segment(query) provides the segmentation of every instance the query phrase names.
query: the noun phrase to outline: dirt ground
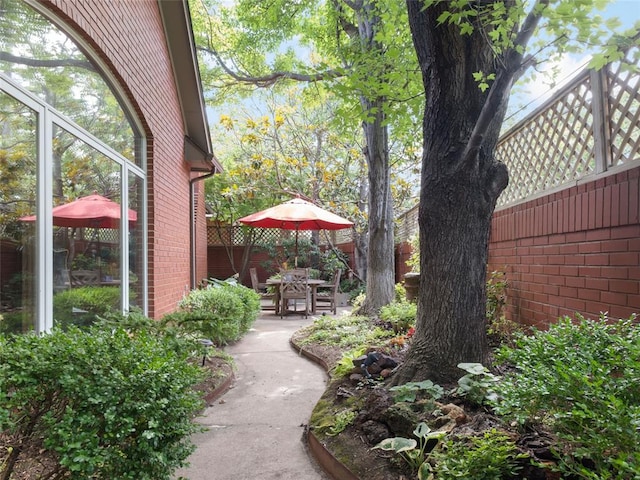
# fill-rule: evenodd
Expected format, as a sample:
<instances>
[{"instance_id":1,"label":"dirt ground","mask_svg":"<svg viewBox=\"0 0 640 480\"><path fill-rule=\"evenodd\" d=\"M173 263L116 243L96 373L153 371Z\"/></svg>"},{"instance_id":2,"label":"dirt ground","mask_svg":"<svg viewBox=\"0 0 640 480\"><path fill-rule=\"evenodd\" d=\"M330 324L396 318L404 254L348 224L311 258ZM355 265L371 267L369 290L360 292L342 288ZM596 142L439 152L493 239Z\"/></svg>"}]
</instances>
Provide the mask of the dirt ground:
<instances>
[{"instance_id":1,"label":"dirt ground","mask_svg":"<svg viewBox=\"0 0 640 480\"><path fill-rule=\"evenodd\" d=\"M412 439L412 433L418 422L424 421L434 430L444 430L456 435L480 436L488 430L495 428L503 431L515 439L520 450L542 462L548 461L552 456L549 449L554 440L542 432L530 432L524 436L508 430L501 420L484 408L465 403L463 399L447 394L434 405L421 405L419 401L410 409L396 408L390 394L380 381L369 381L347 377L333 379L317 405L310 422L310 429L327 450L352 472L358 478L364 480L412 480L417 478L398 455L378 449L371 449L382 439L398 436ZM321 430L323 412L340 412L346 409L358 410L357 416L345 429L334 435ZM341 350L335 347L305 343L302 348L330 369L339 361L342 355ZM527 459L522 461L522 469L514 479L545 480L558 479L557 474L530 465ZM300 343L304 341L304 332L292 336L292 343L299 348ZM444 386L445 392L452 392L457 385Z\"/></svg>"}]
</instances>

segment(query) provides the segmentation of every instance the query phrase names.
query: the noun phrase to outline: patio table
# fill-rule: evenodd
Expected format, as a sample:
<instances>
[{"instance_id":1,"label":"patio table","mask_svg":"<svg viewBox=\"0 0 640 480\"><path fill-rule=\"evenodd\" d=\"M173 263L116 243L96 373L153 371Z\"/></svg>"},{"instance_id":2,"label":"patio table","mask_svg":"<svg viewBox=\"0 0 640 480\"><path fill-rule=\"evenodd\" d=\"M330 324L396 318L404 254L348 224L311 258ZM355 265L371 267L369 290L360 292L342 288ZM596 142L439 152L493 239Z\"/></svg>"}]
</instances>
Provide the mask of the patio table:
<instances>
[{"instance_id":1,"label":"patio table","mask_svg":"<svg viewBox=\"0 0 640 480\"><path fill-rule=\"evenodd\" d=\"M316 314L316 307L317 291L318 287L329 286L325 280L317 279L308 279L308 284L311 290L311 314ZM282 278L270 278L265 282L267 286L275 286L275 312L277 316L280 312L280 286L282 282Z\"/></svg>"}]
</instances>

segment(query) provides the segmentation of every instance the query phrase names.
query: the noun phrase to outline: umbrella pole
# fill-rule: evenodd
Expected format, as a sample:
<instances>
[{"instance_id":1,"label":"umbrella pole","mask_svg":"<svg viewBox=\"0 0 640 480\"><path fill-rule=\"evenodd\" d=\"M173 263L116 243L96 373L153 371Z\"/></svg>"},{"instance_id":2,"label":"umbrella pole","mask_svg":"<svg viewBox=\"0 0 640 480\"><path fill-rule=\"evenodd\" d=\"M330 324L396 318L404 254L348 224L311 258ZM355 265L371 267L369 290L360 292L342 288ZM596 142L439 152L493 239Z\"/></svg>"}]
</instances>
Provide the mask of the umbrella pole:
<instances>
[{"instance_id":1,"label":"umbrella pole","mask_svg":"<svg viewBox=\"0 0 640 480\"><path fill-rule=\"evenodd\" d=\"M296 228L295 245L295 258L294 263L296 270L298 267L298 232L299 232L298 228Z\"/></svg>"}]
</instances>

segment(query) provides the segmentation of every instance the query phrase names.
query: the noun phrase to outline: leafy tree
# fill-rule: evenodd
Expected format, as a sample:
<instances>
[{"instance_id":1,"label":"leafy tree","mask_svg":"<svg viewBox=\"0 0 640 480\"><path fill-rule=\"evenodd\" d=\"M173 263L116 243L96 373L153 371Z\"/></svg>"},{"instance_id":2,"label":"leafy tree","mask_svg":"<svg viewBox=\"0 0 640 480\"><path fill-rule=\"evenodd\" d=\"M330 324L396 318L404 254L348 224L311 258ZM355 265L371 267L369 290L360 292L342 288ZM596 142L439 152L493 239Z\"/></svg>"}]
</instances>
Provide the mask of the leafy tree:
<instances>
[{"instance_id":1,"label":"leafy tree","mask_svg":"<svg viewBox=\"0 0 640 480\"><path fill-rule=\"evenodd\" d=\"M234 84L263 87L278 86L289 81L305 82L315 89L320 81L330 83L326 88L335 92L341 99L341 108L336 112L343 122L349 119L362 125L364 139L363 153L367 163L368 179L366 193L368 204L367 300L362 310L374 313L394 298L394 251L393 204L391 193L389 130L397 139L416 139L410 126L419 109L419 103L411 92L418 92L415 59L411 54L408 31L406 26L406 11L396 2L334 0L327 2L308 0L294 3L282 0L267 3L240 0L235 9L219 7L212 1L204 8L198 4L193 15L198 44L206 59L203 64L205 86L218 87L218 93L230 94ZM309 52L310 62L302 61L293 47L294 43ZM219 67L217 73L206 67L213 62ZM276 52L267 56L263 52Z\"/></svg>"},{"instance_id":2,"label":"leafy tree","mask_svg":"<svg viewBox=\"0 0 640 480\"><path fill-rule=\"evenodd\" d=\"M215 136L219 139L226 139L216 151L225 161L225 171L210 180L207 186L207 201L214 211L214 217L222 225L232 224L239 217L287 199L294 194L310 198L316 203L355 222L354 232L356 251L366 250L366 215L361 206L361 196L367 181L366 168L355 126L350 134L346 131L347 125L339 128L332 121L335 115L335 100L327 92L315 100L306 99L304 109L299 104L299 98L306 94L297 86L293 86L274 99L271 95L266 102L267 114L257 117L248 112L232 116L222 115ZM401 204L411 196L411 185L402 179L394 177L393 192L395 200ZM255 239L254 229L246 229L245 240L249 244L245 251L249 251ZM236 269L242 277L246 264L244 260ZM356 266L363 265L366 257L356 256ZM319 232L312 232L312 238L317 245ZM363 277L359 268L356 275Z\"/></svg>"},{"instance_id":3,"label":"leafy tree","mask_svg":"<svg viewBox=\"0 0 640 480\"><path fill-rule=\"evenodd\" d=\"M416 334L406 361L394 381L400 383L428 378L441 383L457 379L462 372L455 366L462 362L489 363L485 325L486 269L491 218L498 197L509 181L506 166L495 159L494 153L512 85L524 69L549 56L550 48L559 53L574 51L585 43L598 44L608 23L592 13L593 9L604 4L597 0L569 1L538 0L534 2L481 0L473 1L407 0L410 27L422 74L427 101L423 122L423 149L419 219L421 288L419 294ZM609 47L605 55L618 60L622 55L617 48ZM542 43L529 45L535 32ZM536 55L526 55L528 45Z\"/></svg>"}]
</instances>

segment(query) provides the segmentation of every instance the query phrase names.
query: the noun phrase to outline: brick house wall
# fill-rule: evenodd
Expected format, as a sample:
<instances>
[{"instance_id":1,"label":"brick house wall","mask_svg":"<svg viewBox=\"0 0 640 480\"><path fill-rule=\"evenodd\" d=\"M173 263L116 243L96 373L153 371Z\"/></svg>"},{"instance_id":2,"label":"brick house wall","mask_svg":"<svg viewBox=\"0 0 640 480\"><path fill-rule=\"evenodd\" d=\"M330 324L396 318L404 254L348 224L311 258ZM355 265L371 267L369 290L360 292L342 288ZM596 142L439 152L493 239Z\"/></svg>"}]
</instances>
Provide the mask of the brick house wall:
<instances>
[{"instance_id":1,"label":"brick house wall","mask_svg":"<svg viewBox=\"0 0 640 480\"><path fill-rule=\"evenodd\" d=\"M575 311L594 319L601 312L607 312L611 318L628 318L632 313L640 312L640 166L625 171L580 184L494 213L489 252L489 270L505 271L508 283L506 316L510 319L542 328L564 315L575 316Z\"/></svg>"},{"instance_id":2,"label":"brick house wall","mask_svg":"<svg viewBox=\"0 0 640 480\"><path fill-rule=\"evenodd\" d=\"M147 137L149 284L149 316L157 318L174 309L190 283L190 238L189 191L190 169L184 158L184 128L178 95L159 8L155 0L121 0L97 1L43 0L42 4L49 8L84 39L101 58L133 107ZM206 229L197 227L198 258L206 257ZM199 210L204 218L204 208Z\"/></svg>"}]
</instances>

